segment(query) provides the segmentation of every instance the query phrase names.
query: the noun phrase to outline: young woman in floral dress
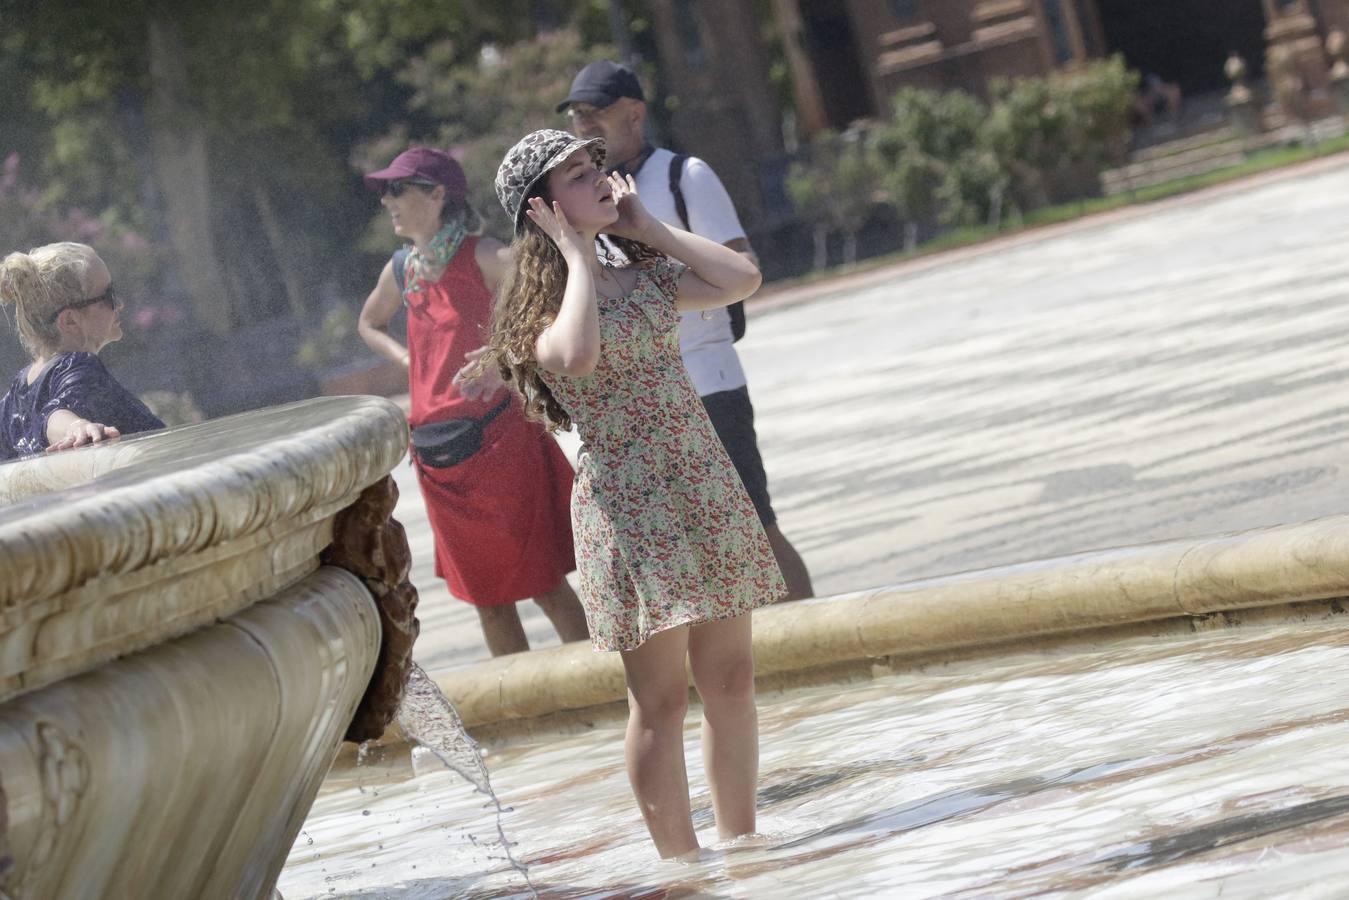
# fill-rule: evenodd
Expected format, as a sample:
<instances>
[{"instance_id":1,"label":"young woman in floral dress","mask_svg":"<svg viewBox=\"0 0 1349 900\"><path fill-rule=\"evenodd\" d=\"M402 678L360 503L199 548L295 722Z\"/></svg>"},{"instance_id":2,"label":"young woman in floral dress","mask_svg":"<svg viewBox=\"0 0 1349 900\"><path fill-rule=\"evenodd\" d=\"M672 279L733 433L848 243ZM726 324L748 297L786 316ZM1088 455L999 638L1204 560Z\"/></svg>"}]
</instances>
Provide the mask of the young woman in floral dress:
<instances>
[{"instance_id":1,"label":"young woman in floral dress","mask_svg":"<svg viewBox=\"0 0 1349 900\"><path fill-rule=\"evenodd\" d=\"M785 587L757 515L687 376L678 345L679 312L727 305L754 292L762 276L745 257L714 242L665 225L645 211L630 180L602 174L603 143L549 130L529 134L508 153L497 175L497 195L516 225L512 267L497 301L487 356L525 397L527 410L555 427L576 426L584 443L571 504L582 599L595 649L620 651L630 694L625 756L633 791L660 856L683 856L699 849L692 825L682 737L688 696L684 662L688 658L703 707L703 753L719 834L724 840L754 832L758 749L750 611L783 595ZM595 239L607 234L628 260L621 268L601 263Z\"/></svg>"}]
</instances>

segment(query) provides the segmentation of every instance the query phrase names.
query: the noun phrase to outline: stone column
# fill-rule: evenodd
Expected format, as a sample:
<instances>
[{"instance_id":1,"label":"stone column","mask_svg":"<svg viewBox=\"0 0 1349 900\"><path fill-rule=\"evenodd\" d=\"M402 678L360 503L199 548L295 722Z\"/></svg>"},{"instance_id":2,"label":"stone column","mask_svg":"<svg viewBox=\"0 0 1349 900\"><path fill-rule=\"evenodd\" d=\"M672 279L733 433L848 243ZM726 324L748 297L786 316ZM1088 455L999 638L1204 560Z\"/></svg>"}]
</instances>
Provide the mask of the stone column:
<instances>
[{"instance_id":1,"label":"stone column","mask_svg":"<svg viewBox=\"0 0 1349 900\"><path fill-rule=\"evenodd\" d=\"M705 159L724 182L747 229L753 229L784 193L780 184L774 185L772 174L784 168L780 118L768 79L768 67L751 0L703 0L684 7L669 0L653 0L650 9L659 56L663 93L672 99L671 124L681 149Z\"/></svg>"},{"instance_id":2,"label":"stone column","mask_svg":"<svg viewBox=\"0 0 1349 900\"><path fill-rule=\"evenodd\" d=\"M1328 114L1331 110L1330 73L1317 22L1305 0L1263 0L1268 24L1266 32L1268 74L1285 113L1291 118L1304 120Z\"/></svg>"},{"instance_id":3,"label":"stone column","mask_svg":"<svg viewBox=\"0 0 1349 900\"><path fill-rule=\"evenodd\" d=\"M800 17L799 0L773 0L774 16L791 77L792 87L798 119L798 129L801 137L806 140L828 127L828 117L813 65L803 45L804 27Z\"/></svg>"},{"instance_id":4,"label":"stone column","mask_svg":"<svg viewBox=\"0 0 1349 900\"><path fill-rule=\"evenodd\" d=\"M1349 116L1349 64L1345 57L1347 48L1345 32L1335 28L1326 38L1326 52L1333 62L1330 71L1332 90L1337 110L1341 116Z\"/></svg>"},{"instance_id":5,"label":"stone column","mask_svg":"<svg viewBox=\"0 0 1349 900\"><path fill-rule=\"evenodd\" d=\"M1319 0L1318 7L1321 26L1328 33L1338 30L1349 36L1349 0Z\"/></svg>"},{"instance_id":6,"label":"stone column","mask_svg":"<svg viewBox=\"0 0 1349 900\"><path fill-rule=\"evenodd\" d=\"M1089 57L1083 31L1084 26L1079 17L1077 6L1071 2L1063 2L1062 10L1068 29L1070 42L1073 53L1073 59L1069 65L1079 65L1085 62Z\"/></svg>"},{"instance_id":7,"label":"stone column","mask_svg":"<svg viewBox=\"0 0 1349 900\"><path fill-rule=\"evenodd\" d=\"M1102 24L1097 0L1083 0L1075 6L1081 17L1081 27L1084 37L1087 41L1089 54L1098 56L1107 54L1107 45Z\"/></svg>"}]
</instances>

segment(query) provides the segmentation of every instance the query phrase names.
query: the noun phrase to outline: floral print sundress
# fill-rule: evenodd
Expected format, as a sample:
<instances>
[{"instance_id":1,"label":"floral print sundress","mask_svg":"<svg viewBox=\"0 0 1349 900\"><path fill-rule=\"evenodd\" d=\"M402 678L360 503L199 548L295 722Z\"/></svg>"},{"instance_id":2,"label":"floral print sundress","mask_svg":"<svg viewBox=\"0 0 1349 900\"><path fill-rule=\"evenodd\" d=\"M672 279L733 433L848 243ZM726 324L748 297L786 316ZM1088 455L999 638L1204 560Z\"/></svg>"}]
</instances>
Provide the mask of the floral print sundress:
<instances>
[{"instance_id":1,"label":"floral print sundress","mask_svg":"<svg viewBox=\"0 0 1349 900\"><path fill-rule=\"evenodd\" d=\"M753 506L690 381L679 352L676 285L683 267L663 257L639 264L635 288L622 298L599 297L600 359L594 372L581 378L540 372L559 403L569 412L583 442L572 500L572 517L582 601L595 650L630 650L664 629L737 616L782 597L787 590Z\"/></svg>"}]
</instances>

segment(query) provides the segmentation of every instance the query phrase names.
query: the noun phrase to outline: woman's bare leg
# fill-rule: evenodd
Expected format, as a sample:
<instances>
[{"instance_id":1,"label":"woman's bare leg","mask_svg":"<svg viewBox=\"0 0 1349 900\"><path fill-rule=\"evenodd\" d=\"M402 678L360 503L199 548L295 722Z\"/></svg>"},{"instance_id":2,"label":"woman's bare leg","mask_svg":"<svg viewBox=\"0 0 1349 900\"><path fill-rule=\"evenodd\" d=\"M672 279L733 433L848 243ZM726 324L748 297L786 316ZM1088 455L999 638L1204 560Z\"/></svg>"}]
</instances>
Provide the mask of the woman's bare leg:
<instances>
[{"instance_id":1,"label":"woman's bare leg","mask_svg":"<svg viewBox=\"0 0 1349 900\"><path fill-rule=\"evenodd\" d=\"M798 600L814 596L813 588L808 570L799 553L775 523L765 526L765 534L787 585L787 593L783 599L787 601Z\"/></svg>"},{"instance_id":2,"label":"woman's bare leg","mask_svg":"<svg viewBox=\"0 0 1349 900\"><path fill-rule=\"evenodd\" d=\"M694 681L703 704L702 749L719 835L724 840L756 831L756 793L759 753L752 645L751 615L747 613L737 617L691 626L689 638L689 654Z\"/></svg>"},{"instance_id":3,"label":"woman's bare leg","mask_svg":"<svg viewBox=\"0 0 1349 900\"><path fill-rule=\"evenodd\" d=\"M590 638L583 609L577 596L564 576L555 587L533 599L547 616L557 632L562 642L584 641Z\"/></svg>"},{"instance_id":4,"label":"woman's bare leg","mask_svg":"<svg viewBox=\"0 0 1349 900\"><path fill-rule=\"evenodd\" d=\"M625 744L628 776L640 809L660 857L669 858L691 852L699 847L692 824L683 742L683 726L689 698L684 662L688 651L689 629L681 626L653 636L635 650L621 652L628 686L630 712Z\"/></svg>"},{"instance_id":5,"label":"woman's bare leg","mask_svg":"<svg viewBox=\"0 0 1349 900\"><path fill-rule=\"evenodd\" d=\"M497 656L528 651L529 646L515 603L496 606L476 606L485 640L491 655Z\"/></svg>"}]
</instances>

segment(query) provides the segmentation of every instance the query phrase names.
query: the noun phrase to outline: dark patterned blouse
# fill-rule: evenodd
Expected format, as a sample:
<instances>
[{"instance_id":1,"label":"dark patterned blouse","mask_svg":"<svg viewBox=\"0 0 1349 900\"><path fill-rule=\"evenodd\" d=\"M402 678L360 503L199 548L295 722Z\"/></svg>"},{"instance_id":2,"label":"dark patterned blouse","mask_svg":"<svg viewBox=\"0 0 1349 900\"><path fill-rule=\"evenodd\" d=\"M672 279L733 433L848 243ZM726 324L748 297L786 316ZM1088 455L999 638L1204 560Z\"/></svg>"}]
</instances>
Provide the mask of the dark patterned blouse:
<instances>
[{"instance_id":1,"label":"dark patterned blouse","mask_svg":"<svg viewBox=\"0 0 1349 900\"><path fill-rule=\"evenodd\" d=\"M17 375L9 391L0 401L0 461L43 452L48 446L46 431L47 419L56 411L65 409L93 422L116 427L123 435L163 428L164 424L135 396L117 382L96 355L86 352L72 352L55 356L34 383L27 383L27 367Z\"/></svg>"}]
</instances>

